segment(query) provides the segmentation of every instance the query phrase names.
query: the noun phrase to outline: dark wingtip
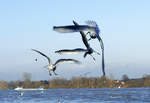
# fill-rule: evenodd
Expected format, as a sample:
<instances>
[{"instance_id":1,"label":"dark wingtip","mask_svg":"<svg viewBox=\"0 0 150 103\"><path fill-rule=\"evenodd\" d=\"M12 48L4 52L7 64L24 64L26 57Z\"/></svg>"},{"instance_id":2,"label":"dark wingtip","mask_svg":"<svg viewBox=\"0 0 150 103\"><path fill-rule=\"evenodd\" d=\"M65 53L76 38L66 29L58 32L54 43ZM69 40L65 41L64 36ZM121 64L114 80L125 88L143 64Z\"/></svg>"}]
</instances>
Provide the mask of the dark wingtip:
<instances>
[{"instance_id":1,"label":"dark wingtip","mask_svg":"<svg viewBox=\"0 0 150 103\"><path fill-rule=\"evenodd\" d=\"M103 71L103 77L105 77L105 71Z\"/></svg>"},{"instance_id":2,"label":"dark wingtip","mask_svg":"<svg viewBox=\"0 0 150 103\"><path fill-rule=\"evenodd\" d=\"M56 28L56 26L53 26L53 30L57 29Z\"/></svg>"},{"instance_id":3,"label":"dark wingtip","mask_svg":"<svg viewBox=\"0 0 150 103\"><path fill-rule=\"evenodd\" d=\"M59 50L57 51L54 52L61 55L61 52Z\"/></svg>"},{"instance_id":4,"label":"dark wingtip","mask_svg":"<svg viewBox=\"0 0 150 103\"><path fill-rule=\"evenodd\" d=\"M78 23L77 22L73 20L74 25L78 25Z\"/></svg>"},{"instance_id":5,"label":"dark wingtip","mask_svg":"<svg viewBox=\"0 0 150 103\"><path fill-rule=\"evenodd\" d=\"M34 51L36 50L31 48L32 51Z\"/></svg>"},{"instance_id":6,"label":"dark wingtip","mask_svg":"<svg viewBox=\"0 0 150 103\"><path fill-rule=\"evenodd\" d=\"M74 21L73 19L73 23L77 23Z\"/></svg>"}]
</instances>

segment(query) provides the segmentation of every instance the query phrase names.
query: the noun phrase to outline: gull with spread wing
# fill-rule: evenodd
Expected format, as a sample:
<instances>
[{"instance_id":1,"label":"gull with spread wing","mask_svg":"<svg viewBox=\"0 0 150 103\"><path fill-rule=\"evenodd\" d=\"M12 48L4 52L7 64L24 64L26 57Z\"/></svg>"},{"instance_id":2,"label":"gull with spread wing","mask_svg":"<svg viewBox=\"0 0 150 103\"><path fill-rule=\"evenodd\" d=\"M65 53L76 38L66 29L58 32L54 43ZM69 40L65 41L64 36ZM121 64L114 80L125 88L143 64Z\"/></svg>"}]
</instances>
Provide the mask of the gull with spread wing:
<instances>
[{"instance_id":1,"label":"gull with spread wing","mask_svg":"<svg viewBox=\"0 0 150 103\"><path fill-rule=\"evenodd\" d=\"M82 52L86 52L84 54L84 59L87 55L88 53L91 57L92 56L93 60L95 60L95 59L92 55L93 51L94 52L98 54L99 55L101 54L97 52L90 47L90 44L88 44L88 41L84 32L82 31L80 31L81 37L82 35L82 40L87 49L79 48L68 50L70 49L66 49L55 51L55 53L64 54L73 54ZM75 26L77 26L79 25L74 21L73 22Z\"/></svg>"},{"instance_id":2,"label":"gull with spread wing","mask_svg":"<svg viewBox=\"0 0 150 103\"><path fill-rule=\"evenodd\" d=\"M85 58L87 54L91 55L93 57L94 61L95 59L91 54L94 52L96 52L98 55L99 53L93 50L90 46L90 44L88 44L88 41L84 32L82 31L88 30L88 32L93 39L96 38L98 39L101 45L102 53L102 68L103 76L105 76L105 69L104 54L104 47L103 42L99 35L100 31L97 24L95 23L97 22L91 21L87 21L87 24L90 24L88 25L79 25L77 22L73 21L74 25L66 26L56 26L58 27L54 26L53 29L56 31L65 33L69 32L67 33L72 32L80 32L81 36L82 36L82 40L85 45L87 49L77 48L78 49L67 50L67 49L56 51L56 53L63 54L70 54L82 52L85 52L84 56Z\"/></svg>"},{"instance_id":3,"label":"gull with spread wing","mask_svg":"<svg viewBox=\"0 0 150 103\"><path fill-rule=\"evenodd\" d=\"M87 21L86 22L87 25L75 25L61 26L55 26L54 25L53 30L61 33L69 33L74 32L87 31L87 34L90 34L90 39L89 40L97 38L99 40L101 47L101 49L104 49L103 41L102 40L100 36L99 37L100 31L100 30L96 22L94 21L89 21L91 20Z\"/></svg>"},{"instance_id":4,"label":"gull with spread wing","mask_svg":"<svg viewBox=\"0 0 150 103\"><path fill-rule=\"evenodd\" d=\"M51 76L52 75L50 71L53 71L54 74L57 75L55 72L56 69L58 65L63 63L66 62L78 64L81 64L81 62L77 60L73 59L61 59L57 60L53 65L51 59L46 55L43 53L37 50L33 49L32 50L38 53L47 58L48 62L48 65L43 68L45 68L49 70L49 75Z\"/></svg>"}]
</instances>

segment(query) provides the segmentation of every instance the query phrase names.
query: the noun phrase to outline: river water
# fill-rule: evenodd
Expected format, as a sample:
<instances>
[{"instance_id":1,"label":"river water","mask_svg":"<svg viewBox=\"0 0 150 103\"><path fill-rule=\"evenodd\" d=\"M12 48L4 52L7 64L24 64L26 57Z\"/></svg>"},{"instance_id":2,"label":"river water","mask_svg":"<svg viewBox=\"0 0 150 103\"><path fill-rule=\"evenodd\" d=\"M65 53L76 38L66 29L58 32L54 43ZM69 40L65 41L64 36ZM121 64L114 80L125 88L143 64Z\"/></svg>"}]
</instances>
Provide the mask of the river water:
<instances>
[{"instance_id":1,"label":"river water","mask_svg":"<svg viewBox=\"0 0 150 103\"><path fill-rule=\"evenodd\" d=\"M50 89L42 91L24 91L6 90L0 90L0 103L150 103L150 88L99 88L97 89Z\"/></svg>"}]
</instances>

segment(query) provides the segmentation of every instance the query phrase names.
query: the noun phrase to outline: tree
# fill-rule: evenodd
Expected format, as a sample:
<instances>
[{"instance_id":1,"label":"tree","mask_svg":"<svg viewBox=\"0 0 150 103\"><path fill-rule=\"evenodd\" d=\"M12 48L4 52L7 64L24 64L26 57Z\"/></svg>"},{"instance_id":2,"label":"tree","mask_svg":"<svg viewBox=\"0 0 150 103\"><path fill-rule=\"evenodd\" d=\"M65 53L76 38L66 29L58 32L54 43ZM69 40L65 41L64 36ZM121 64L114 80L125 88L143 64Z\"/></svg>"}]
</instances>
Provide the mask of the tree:
<instances>
[{"instance_id":1,"label":"tree","mask_svg":"<svg viewBox=\"0 0 150 103\"><path fill-rule=\"evenodd\" d=\"M25 72L24 72L23 76L23 80L26 81L31 81L31 76L32 78L31 73Z\"/></svg>"},{"instance_id":2,"label":"tree","mask_svg":"<svg viewBox=\"0 0 150 103\"><path fill-rule=\"evenodd\" d=\"M32 83L31 82L31 73L29 73L25 72L23 75L24 82L23 85L24 88L31 88L32 84L31 86Z\"/></svg>"},{"instance_id":3,"label":"tree","mask_svg":"<svg viewBox=\"0 0 150 103\"><path fill-rule=\"evenodd\" d=\"M9 89L8 83L7 82L3 80L4 81L0 81L0 89Z\"/></svg>"},{"instance_id":4,"label":"tree","mask_svg":"<svg viewBox=\"0 0 150 103\"><path fill-rule=\"evenodd\" d=\"M129 79L129 78L125 73L122 77L123 82L124 81L128 81Z\"/></svg>"}]
</instances>

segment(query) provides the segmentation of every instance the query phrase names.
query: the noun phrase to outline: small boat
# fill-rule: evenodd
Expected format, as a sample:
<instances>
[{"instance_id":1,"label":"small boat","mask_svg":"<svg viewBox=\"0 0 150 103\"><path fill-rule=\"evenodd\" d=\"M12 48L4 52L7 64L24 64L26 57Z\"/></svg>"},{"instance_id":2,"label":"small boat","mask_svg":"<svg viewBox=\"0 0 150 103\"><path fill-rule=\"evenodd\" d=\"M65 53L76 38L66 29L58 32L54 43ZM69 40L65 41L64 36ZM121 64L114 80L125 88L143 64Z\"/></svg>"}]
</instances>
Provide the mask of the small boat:
<instances>
[{"instance_id":1,"label":"small boat","mask_svg":"<svg viewBox=\"0 0 150 103\"><path fill-rule=\"evenodd\" d=\"M120 86L117 87L120 88L121 88L121 84Z\"/></svg>"},{"instance_id":2,"label":"small boat","mask_svg":"<svg viewBox=\"0 0 150 103\"><path fill-rule=\"evenodd\" d=\"M28 88L18 87L13 90L16 90L20 91L31 90L46 90L43 88Z\"/></svg>"}]
</instances>

